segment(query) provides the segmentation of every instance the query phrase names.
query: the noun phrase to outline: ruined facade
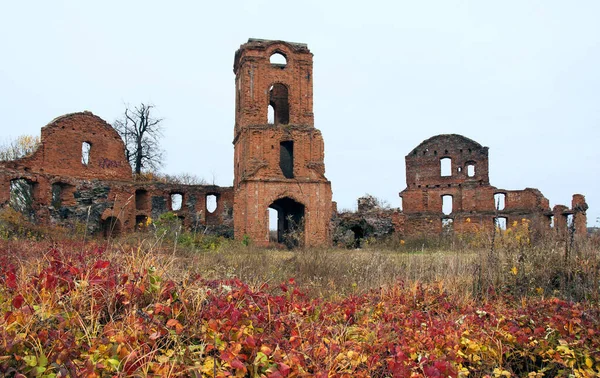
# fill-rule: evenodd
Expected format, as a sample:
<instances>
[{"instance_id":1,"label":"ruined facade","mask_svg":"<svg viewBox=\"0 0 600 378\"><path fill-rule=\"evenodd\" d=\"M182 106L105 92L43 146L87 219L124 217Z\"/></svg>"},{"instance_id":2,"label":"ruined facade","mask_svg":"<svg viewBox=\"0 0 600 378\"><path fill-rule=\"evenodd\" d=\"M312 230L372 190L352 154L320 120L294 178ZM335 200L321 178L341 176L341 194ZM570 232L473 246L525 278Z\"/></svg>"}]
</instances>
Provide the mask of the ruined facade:
<instances>
[{"instance_id":1,"label":"ruined facade","mask_svg":"<svg viewBox=\"0 0 600 378\"><path fill-rule=\"evenodd\" d=\"M504 228L516 221L528 220L532 228L537 231L548 230L553 222L557 229L566 228L568 215L576 215L574 220L577 230L581 232L581 224L586 224L585 199L580 194L573 197L581 206L571 209L556 206L553 212L549 207L549 202L539 190L530 188L522 190L507 190L492 186L489 181L488 148L464 136L453 134L435 136L424 141L415 148L405 157L407 188L400 193L405 220L403 232L408 235L427 234L438 234L444 231L462 232L468 230L495 227Z\"/></svg>"},{"instance_id":2,"label":"ruined facade","mask_svg":"<svg viewBox=\"0 0 600 378\"><path fill-rule=\"evenodd\" d=\"M229 187L179 185L156 182L137 182L132 180L131 168L125 156L125 147L118 133L105 121L89 112L83 112L60 116L41 129L41 144L31 156L12 161L0 162L0 204L10 204L37 221L43 223L71 223L78 222L87 226L89 233L115 234L124 231L130 231L145 224L148 218L156 219L162 214L172 210L186 227L227 235L233 235L233 189ZM214 203L212 207L207 206L207 200L212 198ZM25 197L26 201L18 200Z\"/></svg>"},{"instance_id":3,"label":"ruined facade","mask_svg":"<svg viewBox=\"0 0 600 378\"><path fill-rule=\"evenodd\" d=\"M550 210L548 201L537 189L505 190L490 185L488 171L488 148L459 134L438 135L424 141L406 156L406 189L400 193L403 205L401 209L382 208L371 196L359 199L358 211L338 213L332 200L331 184L325 176L323 137L314 125L312 55L306 44L251 39L235 53L233 70L235 74L234 187L134 181L125 155L125 146L116 131L106 122L89 112L75 113L59 117L41 129L41 145L32 155L14 161L0 162L0 206L11 206L42 223L80 223L86 225L90 233L112 234L136 229L168 212L173 212L188 229L251 240L259 246L273 242L312 246L332 243L358 247L364 238L379 238L396 232L407 237L501 227L526 218L536 231L552 230L565 235L570 223L576 234L585 235L587 205L583 195L575 194L570 207L559 205ZM272 236L269 229L269 208L277 211L277 233Z\"/></svg>"},{"instance_id":4,"label":"ruined facade","mask_svg":"<svg viewBox=\"0 0 600 378\"><path fill-rule=\"evenodd\" d=\"M305 44L250 39L235 53L234 70L236 77L236 97L234 139L234 189L235 193L234 222L236 239L246 235L258 245L269 244L269 208L275 209L278 215L277 240L285 243L287 238L298 236L294 242L307 245L329 244L330 240L329 228L332 211L332 199L331 185L325 176L323 139L319 130L314 127L312 67L312 54Z\"/></svg>"},{"instance_id":5,"label":"ruined facade","mask_svg":"<svg viewBox=\"0 0 600 378\"><path fill-rule=\"evenodd\" d=\"M520 223L526 219L532 231L537 233L553 231L562 236L566 236L570 227L576 235L586 235L586 211L588 206L583 195L574 194L571 206L557 205L551 210L548 201L538 189L508 190L492 186L489 181L488 148L466 137L455 134L434 136L422 142L405 157L407 188L399 193L403 208L393 209L380 207L370 195L359 199L357 212L337 213L334 218L334 242L339 245L359 247L363 239L388 235L394 232L404 237L419 237L475 231L488 231L494 228L505 229L515 222Z\"/></svg>"}]
</instances>

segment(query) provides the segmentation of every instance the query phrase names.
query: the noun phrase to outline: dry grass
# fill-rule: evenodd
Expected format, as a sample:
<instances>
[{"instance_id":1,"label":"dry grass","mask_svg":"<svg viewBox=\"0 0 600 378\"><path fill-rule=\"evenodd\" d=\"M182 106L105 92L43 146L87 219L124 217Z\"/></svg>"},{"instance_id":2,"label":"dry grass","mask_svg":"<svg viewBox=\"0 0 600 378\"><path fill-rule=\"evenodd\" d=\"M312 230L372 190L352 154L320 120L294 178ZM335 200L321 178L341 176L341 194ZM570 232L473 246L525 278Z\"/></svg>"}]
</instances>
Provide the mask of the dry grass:
<instances>
[{"instance_id":1,"label":"dry grass","mask_svg":"<svg viewBox=\"0 0 600 378\"><path fill-rule=\"evenodd\" d=\"M153 235L145 234L112 241L113 250L122 251L139 249L151 254L159 254L164 262L168 261L168 275L178 280L193 273L209 279L238 278L257 289L265 284L275 286L293 277L311 296L332 297L363 293L372 289L389 286L401 281L408 283L441 283L447 290L466 299L486 297L500 293L507 293L519 296L556 296L571 300L591 300L597 302L600 276L600 254L597 243L584 239L572 245L552 237L542 238L535 242L511 239L510 235L496 238L493 249L489 246L460 243L434 243L429 247L419 244L404 243L395 245L371 243L364 249L351 250L338 248L311 248L291 250L258 248L233 241L221 241L209 249L179 245L172 240L157 241ZM565 254L565 248L570 248L570 253Z\"/></svg>"}]
</instances>

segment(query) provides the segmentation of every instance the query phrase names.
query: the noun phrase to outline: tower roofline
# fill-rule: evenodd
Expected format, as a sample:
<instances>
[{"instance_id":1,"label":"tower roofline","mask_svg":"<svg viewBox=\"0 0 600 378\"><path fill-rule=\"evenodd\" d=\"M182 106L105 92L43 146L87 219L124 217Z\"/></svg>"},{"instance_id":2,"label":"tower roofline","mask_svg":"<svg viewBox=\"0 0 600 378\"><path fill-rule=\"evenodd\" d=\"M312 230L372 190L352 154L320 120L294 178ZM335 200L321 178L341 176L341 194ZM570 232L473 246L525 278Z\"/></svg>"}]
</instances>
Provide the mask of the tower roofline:
<instances>
[{"instance_id":1,"label":"tower roofline","mask_svg":"<svg viewBox=\"0 0 600 378\"><path fill-rule=\"evenodd\" d=\"M291 42L280 40L273 40L253 38L249 38L247 42L241 45L239 49L235 52L233 70L236 74L243 52L248 50L263 51L269 48L274 45L283 45L287 47L291 52L299 54L308 54L312 55L306 43L301 43Z\"/></svg>"}]
</instances>

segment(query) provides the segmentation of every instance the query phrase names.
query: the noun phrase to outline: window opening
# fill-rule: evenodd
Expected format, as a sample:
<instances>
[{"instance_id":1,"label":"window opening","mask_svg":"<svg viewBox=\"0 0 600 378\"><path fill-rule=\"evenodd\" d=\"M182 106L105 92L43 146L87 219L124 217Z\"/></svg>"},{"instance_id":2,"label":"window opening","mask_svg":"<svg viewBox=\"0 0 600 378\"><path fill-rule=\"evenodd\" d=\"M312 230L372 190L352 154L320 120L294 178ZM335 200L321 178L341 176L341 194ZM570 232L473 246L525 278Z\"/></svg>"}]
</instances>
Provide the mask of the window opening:
<instances>
[{"instance_id":1,"label":"window opening","mask_svg":"<svg viewBox=\"0 0 600 378\"><path fill-rule=\"evenodd\" d=\"M34 184L28 180L24 179L15 179L10 181L10 195L9 204L13 209L26 215L32 215L33 211L34 189Z\"/></svg>"},{"instance_id":2,"label":"window opening","mask_svg":"<svg viewBox=\"0 0 600 378\"><path fill-rule=\"evenodd\" d=\"M175 193L171 194L171 210L176 211L177 211L181 210L182 206L183 199L183 195L180 193Z\"/></svg>"},{"instance_id":3,"label":"window opening","mask_svg":"<svg viewBox=\"0 0 600 378\"><path fill-rule=\"evenodd\" d=\"M135 202L136 210L146 210L148 206L148 192L145 190L140 189L135 191Z\"/></svg>"},{"instance_id":4,"label":"window opening","mask_svg":"<svg viewBox=\"0 0 600 378\"><path fill-rule=\"evenodd\" d=\"M495 209L498 210L503 210L505 209L505 205L506 195L505 193L495 193L494 196Z\"/></svg>"},{"instance_id":5,"label":"window opening","mask_svg":"<svg viewBox=\"0 0 600 378\"><path fill-rule=\"evenodd\" d=\"M554 228L554 216L549 216L549 222L550 228Z\"/></svg>"},{"instance_id":6,"label":"window opening","mask_svg":"<svg viewBox=\"0 0 600 378\"><path fill-rule=\"evenodd\" d=\"M287 60L286 57L282 54L278 52L276 52L270 56L270 63L274 65L284 66L284 68L287 64Z\"/></svg>"},{"instance_id":7,"label":"window opening","mask_svg":"<svg viewBox=\"0 0 600 378\"><path fill-rule=\"evenodd\" d=\"M452 175L451 168L451 158L444 158L440 159L440 166L441 176L450 176Z\"/></svg>"},{"instance_id":8,"label":"window opening","mask_svg":"<svg viewBox=\"0 0 600 378\"><path fill-rule=\"evenodd\" d=\"M474 177L475 175L475 165L471 163L469 164L468 164L466 168L467 168L467 176L470 177Z\"/></svg>"},{"instance_id":9,"label":"window opening","mask_svg":"<svg viewBox=\"0 0 600 378\"><path fill-rule=\"evenodd\" d=\"M284 141L280 143L280 167L284 177L289 178L294 178L293 165L294 165L293 154L293 141Z\"/></svg>"},{"instance_id":10,"label":"window opening","mask_svg":"<svg viewBox=\"0 0 600 378\"><path fill-rule=\"evenodd\" d=\"M51 192L52 196L51 205L56 209L61 207L67 202L72 202L73 197L74 193L74 186L66 183L57 182L52 184Z\"/></svg>"},{"instance_id":11,"label":"window opening","mask_svg":"<svg viewBox=\"0 0 600 378\"><path fill-rule=\"evenodd\" d=\"M442 211L444 215L448 215L452 213L453 209L453 199L452 195L442 195Z\"/></svg>"},{"instance_id":12,"label":"window opening","mask_svg":"<svg viewBox=\"0 0 600 378\"><path fill-rule=\"evenodd\" d=\"M215 194L210 194L206 196L206 208L208 212L212 214L213 213L215 212L218 206L217 197Z\"/></svg>"},{"instance_id":13,"label":"window opening","mask_svg":"<svg viewBox=\"0 0 600 378\"><path fill-rule=\"evenodd\" d=\"M400 196L399 199L399 210L402 211L403 211L403 197Z\"/></svg>"},{"instance_id":14,"label":"window opening","mask_svg":"<svg viewBox=\"0 0 600 378\"><path fill-rule=\"evenodd\" d=\"M504 231L507 229L507 225L508 221L506 217L495 217L494 219L494 223L497 229L503 231Z\"/></svg>"},{"instance_id":15,"label":"window opening","mask_svg":"<svg viewBox=\"0 0 600 378\"><path fill-rule=\"evenodd\" d=\"M90 161L90 157L91 145L89 142L83 142L82 145L82 158L81 160L82 164L87 165L88 165Z\"/></svg>"},{"instance_id":16,"label":"window opening","mask_svg":"<svg viewBox=\"0 0 600 378\"><path fill-rule=\"evenodd\" d=\"M573 214L568 214L566 218L567 222L567 226L569 229L573 227Z\"/></svg>"},{"instance_id":17,"label":"window opening","mask_svg":"<svg viewBox=\"0 0 600 378\"><path fill-rule=\"evenodd\" d=\"M289 112L288 91L288 87L280 83L276 83L270 87L269 94L269 105L271 105L273 109L273 123L276 125L287 125L289 122Z\"/></svg>"}]
</instances>

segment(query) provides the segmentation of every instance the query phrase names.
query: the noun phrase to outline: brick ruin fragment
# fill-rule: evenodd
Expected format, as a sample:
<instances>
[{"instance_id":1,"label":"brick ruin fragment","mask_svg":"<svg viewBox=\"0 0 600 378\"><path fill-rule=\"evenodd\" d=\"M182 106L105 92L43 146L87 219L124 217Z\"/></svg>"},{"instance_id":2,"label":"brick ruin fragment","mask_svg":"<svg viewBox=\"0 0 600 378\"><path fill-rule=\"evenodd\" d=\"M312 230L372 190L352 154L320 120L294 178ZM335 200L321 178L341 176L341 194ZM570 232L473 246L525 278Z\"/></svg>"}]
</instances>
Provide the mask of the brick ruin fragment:
<instances>
[{"instance_id":1,"label":"brick ruin fragment","mask_svg":"<svg viewBox=\"0 0 600 378\"><path fill-rule=\"evenodd\" d=\"M234 225L236 239L246 235L258 245L269 244L269 208L276 209L278 216L277 240L288 244L321 245L330 243L330 223L332 211L332 198L331 185L325 176L323 139L319 130L314 127L313 103L312 54L305 44L251 39L235 53L234 70L236 77L236 96L234 142ZM275 57L281 58L280 62L274 61Z\"/></svg>"},{"instance_id":2,"label":"brick ruin fragment","mask_svg":"<svg viewBox=\"0 0 600 378\"><path fill-rule=\"evenodd\" d=\"M269 207L278 213L276 242L294 245L326 245L332 242L350 247L359 247L364 239L385 237L394 233L407 237L466 231L476 228L490 229L526 219L539 231L554 229L559 234L566 235L571 221L576 235L586 235L586 205L584 195L574 194L571 207L559 205L550 210L549 202L537 189L505 190L490 185L488 173L488 148L459 134L438 135L424 141L406 156L406 189L401 192L402 209L383 208L370 196L359 199L358 211L338 213L332 200L331 184L325 176L324 143L320 131L314 127L312 54L305 44L251 39L235 53L234 64L235 81L234 174L233 188L210 185L185 185L134 181L121 138L108 123L89 112L69 114L55 119L41 130L41 145L31 156L13 161L0 162L0 206L13 206L43 224L81 223L87 225L89 232L105 235L136 230L150 218L155 219L168 212L174 212L186 228L240 239L248 238L258 245L269 245ZM27 194L28 203L13 203L15 191Z\"/></svg>"},{"instance_id":3,"label":"brick ruin fragment","mask_svg":"<svg viewBox=\"0 0 600 378\"><path fill-rule=\"evenodd\" d=\"M552 230L563 236L568 232L568 225L572 224L575 235L586 235L586 211L588 207L582 194L575 194L570 208L559 204L550 210L549 202L539 190L530 188L522 190L507 190L492 186L489 181L488 148L466 137L455 134L436 135L424 141L415 148L405 157L407 187L400 194L403 209L389 209L373 208L368 211L361 209L361 198L357 213L346 213L338 215L338 224L341 230L336 230L335 235L339 235L344 230L354 230L345 226L351 218L350 226L357 223L372 224L372 219L378 218L380 224L394 225L394 231L406 237L417 237L454 232L458 233L480 230L490 230L494 227L504 228L526 218L533 232L544 232ZM384 227L378 231L388 233ZM372 226L366 230L374 230ZM355 232L357 238L361 235Z\"/></svg>"},{"instance_id":4,"label":"brick ruin fragment","mask_svg":"<svg viewBox=\"0 0 600 378\"><path fill-rule=\"evenodd\" d=\"M26 209L20 209L40 223L71 223L76 222L87 225L88 232L110 234L133 230L149 218L156 219L165 212L173 211L186 227L198 229L204 232L233 236L233 188L208 185L181 185L156 182L137 182L133 180L131 168L126 158L124 145L119 135L108 123L88 111L60 116L41 129L41 144L31 156L12 161L0 162L0 203L5 205L11 203L11 192L18 190L26 191L32 200ZM216 198L217 209L208 209L206 199L213 194ZM173 195L181 194L181 207L173 210Z\"/></svg>"}]
</instances>

